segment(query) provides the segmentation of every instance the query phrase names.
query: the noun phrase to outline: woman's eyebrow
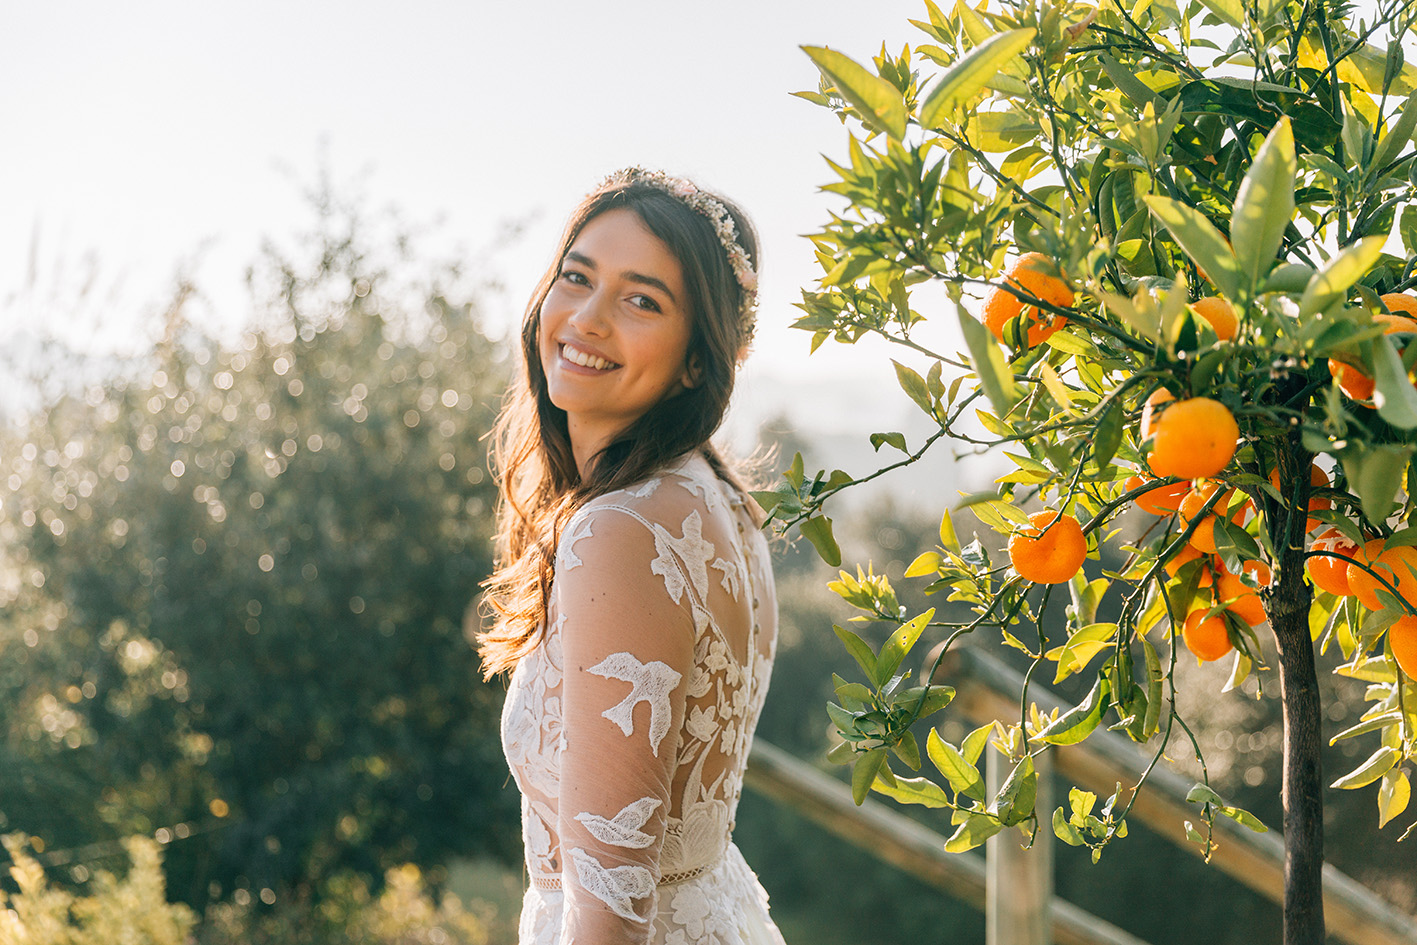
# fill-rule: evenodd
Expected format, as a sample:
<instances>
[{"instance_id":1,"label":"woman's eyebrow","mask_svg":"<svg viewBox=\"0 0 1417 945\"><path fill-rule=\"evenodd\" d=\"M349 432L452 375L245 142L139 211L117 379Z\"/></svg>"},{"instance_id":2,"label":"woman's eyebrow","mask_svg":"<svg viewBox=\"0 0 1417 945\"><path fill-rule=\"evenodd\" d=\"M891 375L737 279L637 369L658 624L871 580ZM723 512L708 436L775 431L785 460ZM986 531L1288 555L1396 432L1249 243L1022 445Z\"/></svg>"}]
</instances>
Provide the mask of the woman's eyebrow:
<instances>
[{"instance_id":1,"label":"woman's eyebrow","mask_svg":"<svg viewBox=\"0 0 1417 945\"><path fill-rule=\"evenodd\" d=\"M629 271L624 273L623 277L629 281L649 286L663 292L676 306L680 305L674 293L663 280L650 275ZM594 271L599 270L596 264L591 258L573 250L566 252L566 259Z\"/></svg>"}]
</instances>

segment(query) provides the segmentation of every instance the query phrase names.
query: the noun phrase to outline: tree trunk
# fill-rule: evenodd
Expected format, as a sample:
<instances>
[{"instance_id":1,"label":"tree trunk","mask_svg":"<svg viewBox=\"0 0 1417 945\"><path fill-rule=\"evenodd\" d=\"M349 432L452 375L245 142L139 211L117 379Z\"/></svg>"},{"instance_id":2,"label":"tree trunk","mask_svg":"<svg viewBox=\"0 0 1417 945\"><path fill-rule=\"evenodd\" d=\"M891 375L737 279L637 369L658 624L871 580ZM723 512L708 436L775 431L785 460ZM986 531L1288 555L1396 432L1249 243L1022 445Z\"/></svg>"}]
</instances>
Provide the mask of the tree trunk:
<instances>
[{"instance_id":1,"label":"tree trunk","mask_svg":"<svg viewBox=\"0 0 1417 945\"><path fill-rule=\"evenodd\" d=\"M1311 456L1293 436L1278 458L1280 470L1280 493L1294 499L1292 514L1268 500L1270 534L1279 557L1275 583L1265 596L1266 612L1277 643L1282 699L1284 744L1282 792L1285 848L1284 945L1322 945L1325 939L1322 888L1323 844L1323 788L1320 751L1321 711L1313 648L1307 621L1313 593L1304 579L1304 539Z\"/></svg>"}]
</instances>

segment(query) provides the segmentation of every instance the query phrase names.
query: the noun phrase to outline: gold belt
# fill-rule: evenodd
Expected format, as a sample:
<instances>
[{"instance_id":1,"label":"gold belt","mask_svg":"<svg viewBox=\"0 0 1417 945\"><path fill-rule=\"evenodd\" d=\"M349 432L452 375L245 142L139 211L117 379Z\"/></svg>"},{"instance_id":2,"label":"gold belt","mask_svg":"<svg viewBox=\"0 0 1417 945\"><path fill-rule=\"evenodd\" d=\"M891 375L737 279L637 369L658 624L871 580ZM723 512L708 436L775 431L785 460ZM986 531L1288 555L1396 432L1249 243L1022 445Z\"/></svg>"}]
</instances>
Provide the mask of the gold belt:
<instances>
[{"instance_id":1,"label":"gold belt","mask_svg":"<svg viewBox=\"0 0 1417 945\"><path fill-rule=\"evenodd\" d=\"M717 864L710 863L692 869L672 872L663 876L655 885L662 887L682 883L705 874ZM532 885L539 890L552 891L560 891L562 887L562 881L559 875L532 877Z\"/></svg>"}]
</instances>

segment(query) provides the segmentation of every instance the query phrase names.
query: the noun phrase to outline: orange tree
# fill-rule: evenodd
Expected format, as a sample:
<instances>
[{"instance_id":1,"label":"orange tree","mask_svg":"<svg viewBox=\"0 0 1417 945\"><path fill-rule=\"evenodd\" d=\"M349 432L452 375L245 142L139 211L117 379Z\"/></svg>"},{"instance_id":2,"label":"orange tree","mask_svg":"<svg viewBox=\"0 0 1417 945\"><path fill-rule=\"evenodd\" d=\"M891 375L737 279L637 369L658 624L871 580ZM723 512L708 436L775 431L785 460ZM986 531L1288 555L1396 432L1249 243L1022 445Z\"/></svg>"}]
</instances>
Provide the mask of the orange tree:
<instances>
[{"instance_id":1,"label":"orange tree","mask_svg":"<svg viewBox=\"0 0 1417 945\"><path fill-rule=\"evenodd\" d=\"M1417 444L1416 324L1401 316L1417 304L1417 213L1413 212L1417 69L1405 64L1402 43L1417 15L1413 0L1385 0L1371 21L1326 0L1110 0L1096 7L1059 0L1008 0L945 10L927 0L923 45L862 64L832 49L804 47L823 75L819 90L798 94L837 113L850 129L848 156L825 189L846 203L812 239L824 274L800 304L814 345L882 336L926 370L895 364L900 388L935 427L921 442L884 430L870 439L895 460L866 476L806 471L799 455L776 489L758 496L781 526L795 524L831 564L841 559L824 507L841 490L918 460L942 439L1004 450L1012 465L993 492L963 502L980 522L1009 537L1009 561L977 541L962 546L946 510L937 549L922 551L905 574L973 612L960 621L904 612L883 575L844 572L833 587L867 619L896 625L878 652L849 630L836 629L867 681L840 683L829 711L843 738L833 757L853 765L853 791L954 810L949 850L967 850L1007 827L1037 830L1040 816L1064 842L1100 849L1124 830L1132 792L1093 808L1091 796L1075 791L1067 808L1035 813L1035 754L1110 726L1151 747L1153 768L1169 745L1198 744L1174 706L1179 635L1200 659L1232 659L1231 688L1274 654L1281 679L1284 724L1285 938L1287 945L1322 942L1322 777L1315 649L1342 653L1336 672L1370 682L1362 722L1337 736L1375 739L1371 756L1334 787L1375 787L1381 825L1405 811L1417 720L1417 582L1411 457ZM949 703L948 686L909 686L902 659L927 629L947 641L990 628L1033 661L1029 677L1082 675L1091 690L1075 711L1043 718L1020 693L1020 713L952 745L931 729L922 748L911 723ZM955 356L926 341L917 287L941 283L956 306L966 351ZM1202 782L1191 792L1207 827L1189 832L1208 852L1216 813L1264 829ZM990 736L1014 767L997 795L985 791L977 765ZM1038 622L1066 594L1068 639L1050 648ZM1140 538L1121 539L1115 518L1135 505L1154 517ZM1113 569L1089 563L1109 543L1124 562ZM1106 594L1119 611L1115 622L1096 617ZM1268 623L1275 645L1269 651L1256 628ZM937 774L912 777L926 755Z\"/></svg>"}]
</instances>

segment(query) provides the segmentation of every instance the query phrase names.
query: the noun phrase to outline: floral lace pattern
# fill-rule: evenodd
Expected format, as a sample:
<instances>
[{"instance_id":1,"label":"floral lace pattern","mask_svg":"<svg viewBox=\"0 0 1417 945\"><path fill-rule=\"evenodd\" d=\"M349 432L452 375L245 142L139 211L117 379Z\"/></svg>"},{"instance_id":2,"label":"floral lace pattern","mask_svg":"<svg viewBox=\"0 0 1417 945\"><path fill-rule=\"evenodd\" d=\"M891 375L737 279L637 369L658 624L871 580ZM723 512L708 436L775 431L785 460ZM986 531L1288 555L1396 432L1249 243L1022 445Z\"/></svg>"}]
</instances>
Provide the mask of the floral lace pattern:
<instances>
[{"instance_id":1,"label":"floral lace pattern","mask_svg":"<svg viewBox=\"0 0 1417 945\"><path fill-rule=\"evenodd\" d=\"M636 486L600 497L576 512L560 541L544 639L513 673L502 719L502 741L520 791L529 888L521 916L520 945L613 945L650 942L662 945L780 945L781 939L767 915L766 895L730 840L747 754L766 691L776 640L776 603L766 547L742 498L695 453Z\"/></svg>"}]
</instances>

